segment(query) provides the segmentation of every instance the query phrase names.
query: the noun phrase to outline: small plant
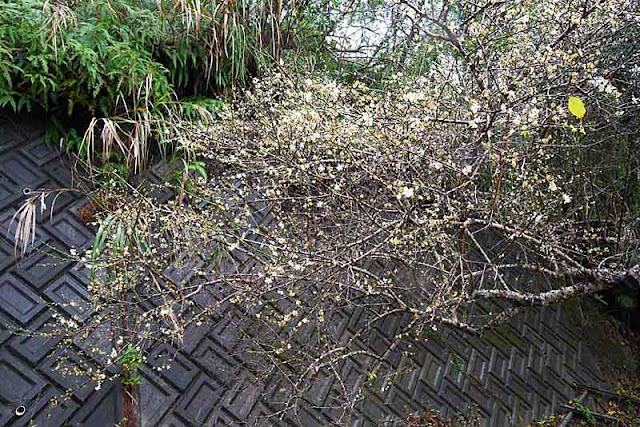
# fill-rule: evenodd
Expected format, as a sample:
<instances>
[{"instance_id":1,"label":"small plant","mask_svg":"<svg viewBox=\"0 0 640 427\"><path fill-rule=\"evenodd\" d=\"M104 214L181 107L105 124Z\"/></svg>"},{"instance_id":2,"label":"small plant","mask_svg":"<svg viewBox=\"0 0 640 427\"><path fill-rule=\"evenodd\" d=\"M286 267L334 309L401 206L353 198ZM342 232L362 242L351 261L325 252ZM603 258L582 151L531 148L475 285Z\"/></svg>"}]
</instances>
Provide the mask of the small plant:
<instances>
[{"instance_id":1,"label":"small plant","mask_svg":"<svg viewBox=\"0 0 640 427\"><path fill-rule=\"evenodd\" d=\"M194 172L199 175L205 179L205 181L208 180L208 175L205 168L205 163L202 161L195 161L185 165L188 172Z\"/></svg>"},{"instance_id":2,"label":"small plant","mask_svg":"<svg viewBox=\"0 0 640 427\"><path fill-rule=\"evenodd\" d=\"M617 304L618 303L622 309L631 310L635 308L636 308L636 300L632 295L626 294L621 294L616 297Z\"/></svg>"},{"instance_id":3,"label":"small plant","mask_svg":"<svg viewBox=\"0 0 640 427\"><path fill-rule=\"evenodd\" d=\"M142 364L142 356L140 350L129 344L124 350L122 356L118 359L118 363L122 365L123 369L123 375L122 384L126 386L131 386L140 384L141 380L141 377L138 370Z\"/></svg>"},{"instance_id":4,"label":"small plant","mask_svg":"<svg viewBox=\"0 0 640 427\"><path fill-rule=\"evenodd\" d=\"M223 101L211 98L203 97L199 97L195 98L190 98L182 100L182 109L186 119L197 120L204 116L210 116L211 118L220 117L222 113L229 110L229 105Z\"/></svg>"},{"instance_id":5,"label":"small plant","mask_svg":"<svg viewBox=\"0 0 640 427\"><path fill-rule=\"evenodd\" d=\"M193 188L193 179L192 173L203 178L205 182L208 180L208 175L203 161L195 161L188 163L183 158L183 164L184 166L182 170L176 169L171 176L171 179L174 184L174 188L178 193L178 204L181 204L184 199L185 193L189 191Z\"/></svg>"},{"instance_id":6,"label":"small plant","mask_svg":"<svg viewBox=\"0 0 640 427\"><path fill-rule=\"evenodd\" d=\"M595 418L594 418L591 410L585 405L579 401L574 401L573 404L575 408L582 417L586 419L587 422L591 423L595 423Z\"/></svg>"},{"instance_id":7,"label":"small plant","mask_svg":"<svg viewBox=\"0 0 640 427\"><path fill-rule=\"evenodd\" d=\"M464 363L463 359L459 356L458 355L454 355L450 361L451 364L454 371L458 372L462 372L463 368L463 363Z\"/></svg>"}]
</instances>

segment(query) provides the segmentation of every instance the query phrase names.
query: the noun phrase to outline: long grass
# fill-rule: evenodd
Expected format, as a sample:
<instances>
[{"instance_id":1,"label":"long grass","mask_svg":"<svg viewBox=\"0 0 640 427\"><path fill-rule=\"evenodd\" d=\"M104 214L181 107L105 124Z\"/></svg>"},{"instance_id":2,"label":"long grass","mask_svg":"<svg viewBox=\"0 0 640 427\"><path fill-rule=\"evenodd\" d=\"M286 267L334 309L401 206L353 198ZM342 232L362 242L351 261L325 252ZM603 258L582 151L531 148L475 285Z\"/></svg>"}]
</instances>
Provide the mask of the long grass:
<instances>
[{"instance_id":1,"label":"long grass","mask_svg":"<svg viewBox=\"0 0 640 427\"><path fill-rule=\"evenodd\" d=\"M14 257L23 256L28 252L29 247L35 243L36 233L36 225L39 211L40 216L44 216L48 210L52 214L58 197L64 193L69 192L78 192L79 190L71 188L63 188L54 190L47 190L43 189L31 192L26 192L27 198L23 204L15 213L12 218L7 231L9 233L11 230L14 222L16 222L16 227L14 233ZM51 199L51 203L47 205L47 200L50 195L54 195Z\"/></svg>"}]
</instances>

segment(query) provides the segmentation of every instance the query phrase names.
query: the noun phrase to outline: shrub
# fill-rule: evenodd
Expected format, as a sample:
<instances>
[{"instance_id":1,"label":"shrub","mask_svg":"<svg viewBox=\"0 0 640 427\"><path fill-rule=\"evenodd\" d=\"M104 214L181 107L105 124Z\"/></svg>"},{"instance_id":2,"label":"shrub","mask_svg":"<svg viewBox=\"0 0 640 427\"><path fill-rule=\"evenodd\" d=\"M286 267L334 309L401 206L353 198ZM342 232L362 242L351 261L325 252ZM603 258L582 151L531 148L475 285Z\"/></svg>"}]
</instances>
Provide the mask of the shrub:
<instances>
[{"instance_id":1,"label":"shrub","mask_svg":"<svg viewBox=\"0 0 640 427\"><path fill-rule=\"evenodd\" d=\"M278 36L281 26L286 26L282 11L273 12L260 1L243 0L218 4L210 2L112 0L105 2L82 0L16 0L0 4L0 107L8 107L19 112L39 107L59 117L70 116L75 113L111 120L95 120L91 123L99 127L98 131L86 134L82 144L71 141L67 148L90 157L96 142L86 136L111 136L111 141L103 141L103 161L107 161L111 148L126 155L128 163L140 164L143 156L131 157L149 138L161 140L168 118L181 113L191 117L208 109L201 99L178 103L177 99L187 96L211 97L222 92L225 88L243 84L247 76L255 74L263 63L278 57L281 49ZM54 136L69 135L65 132L52 132ZM84 128L74 132L82 136ZM120 138L123 144L112 144Z\"/></svg>"}]
</instances>

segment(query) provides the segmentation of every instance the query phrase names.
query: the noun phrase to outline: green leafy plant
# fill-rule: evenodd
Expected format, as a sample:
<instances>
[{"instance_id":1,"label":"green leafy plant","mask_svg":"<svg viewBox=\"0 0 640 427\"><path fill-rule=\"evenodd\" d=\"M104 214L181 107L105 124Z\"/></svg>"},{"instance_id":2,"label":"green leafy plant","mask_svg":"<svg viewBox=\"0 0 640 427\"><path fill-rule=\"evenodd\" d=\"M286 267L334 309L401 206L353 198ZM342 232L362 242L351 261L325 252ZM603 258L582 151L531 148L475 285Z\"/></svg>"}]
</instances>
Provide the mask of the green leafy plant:
<instances>
[{"instance_id":1,"label":"green leafy plant","mask_svg":"<svg viewBox=\"0 0 640 427\"><path fill-rule=\"evenodd\" d=\"M573 402L575 408L581 416L587 420L587 422L591 423L595 423L595 419L590 408L585 405L579 401L574 401L576 402Z\"/></svg>"},{"instance_id":2,"label":"green leafy plant","mask_svg":"<svg viewBox=\"0 0 640 427\"><path fill-rule=\"evenodd\" d=\"M55 115L47 137L67 151L77 153L91 163L97 159L92 155L104 145L125 155L127 169L140 170L153 143L170 140L173 135L169 129L178 117L193 120L210 119L225 109L225 104L213 98L229 87L240 86L263 66L280 55L279 33L288 17L265 6L267 0L242 0L216 5L194 7L191 3L177 0L161 0L157 2L140 2L133 0L113 0L105 3L83 0L64 0L52 2L44 0L21 0L0 3L0 107L8 107L18 112L40 108ZM96 118L89 123L90 132L64 130L62 117L77 114ZM263 43L267 32L273 40ZM166 154L166 146L158 150Z\"/></svg>"},{"instance_id":3,"label":"green leafy plant","mask_svg":"<svg viewBox=\"0 0 640 427\"><path fill-rule=\"evenodd\" d=\"M627 294L620 294L616 296L616 300L619 305L624 309L629 310L633 309L637 307L637 302L635 298L631 295Z\"/></svg>"},{"instance_id":4,"label":"green leafy plant","mask_svg":"<svg viewBox=\"0 0 640 427\"><path fill-rule=\"evenodd\" d=\"M129 386L140 384L141 380L141 377L138 370L142 364L142 355L140 350L129 344L124 350L117 362L123 366L123 375L122 384Z\"/></svg>"},{"instance_id":5,"label":"green leafy plant","mask_svg":"<svg viewBox=\"0 0 640 427\"><path fill-rule=\"evenodd\" d=\"M463 359L459 356L455 355L451 358L450 362L454 371L458 372L462 372L464 363Z\"/></svg>"},{"instance_id":6,"label":"green leafy plant","mask_svg":"<svg viewBox=\"0 0 640 427\"><path fill-rule=\"evenodd\" d=\"M206 182L208 179L208 174L206 170L206 164L202 161L193 161L189 163L185 160L183 160L183 169L175 169L171 175L171 180L174 185L174 189L184 196L184 191L190 191L193 187L193 179L198 176L202 177Z\"/></svg>"},{"instance_id":7,"label":"green leafy plant","mask_svg":"<svg viewBox=\"0 0 640 427\"><path fill-rule=\"evenodd\" d=\"M189 164L185 166L189 172L194 172L199 175L205 179L205 181L208 180L208 176L205 167L205 163L202 161L194 161Z\"/></svg>"}]
</instances>

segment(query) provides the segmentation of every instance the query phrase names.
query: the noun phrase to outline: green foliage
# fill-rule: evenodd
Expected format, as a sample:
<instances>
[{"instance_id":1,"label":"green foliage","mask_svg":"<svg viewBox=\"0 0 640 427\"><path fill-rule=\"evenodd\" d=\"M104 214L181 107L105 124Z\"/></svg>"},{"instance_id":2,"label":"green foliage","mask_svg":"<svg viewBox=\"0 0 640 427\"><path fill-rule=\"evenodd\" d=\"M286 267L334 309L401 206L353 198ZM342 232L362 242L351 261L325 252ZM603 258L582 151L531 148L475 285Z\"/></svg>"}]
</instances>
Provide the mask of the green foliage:
<instances>
[{"instance_id":1,"label":"green foliage","mask_svg":"<svg viewBox=\"0 0 640 427\"><path fill-rule=\"evenodd\" d=\"M21 113L39 107L62 118L77 113L83 116L120 118L113 127L107 147L116 141L120 152L125 155L127 167L144 163L145 154L130 155L148 149L147 136L158 141L167 135L162 123L168 115L194 120L204 117L213 117L224 109L222 102L206 97L220 94L226 88L241 85L265 63L277 57L281 49L280 43L265 39L267 33L273 40L280 40L279 31L288 26L280 11L277 16L262 1L240 0L219 5L213 3L196 7L190 2L171 0L144 3L137 0L114 0L107 2L84 0L64 0L53 2L42 0L14 0L0 3L0 105ZM56 143L64 140L62 148L91 160L96 147L93 129L88 135L83 131L65 130L60 120L55 119L46 137ZM91 122L99 124L98 132L109 125L101 122ZM175 102L186 97L185 102Z\"/></svg>"},{"instance_id":2,"label":"green foliage","mask_svg":"<svg viewBox=\"0 0 640 427\"><path fill-rule=\"evenodd\" d=\"M118 359L118 363L122 365L123 369L123 374L122 385L136 385L141 383L141 377L137 370L139 369L142 364L142 355L140 351L131 345L128 345L124 350L122 356Z\"/></svg>"},{"instance_id":3,"label":"green foliage","mask_svg":"<svg viewBox=\"0 0 640 427\"><path fill-rule=\"evenodd\" d=\"M454 354L450 361L452 368L455 372L462 372L464 363L463 359L459 356Z\"/></svg>"},{"instance_id":4,"label":"green foliage","mask_svg":"<svg viewBox=\"0 0 640 427\"><path fill-rule=\"evenodd\" d=\"M219 117L221 114L229 109L229 104L223 101L206 97L195 97L193 98L189 98L183 99L181 105L184 116L188 119L196 120L200 118L204 115L209 115L212 117Z\"/></svg>"},{"instance_id":5,"label":"green foliage","mask_svg":"<svg viewBox=\"0 0 640 427\"><path fill-rule=\"evenodd\" d=\"M12 107L15 111L30 110L36 105L70 114L78 107L95 115L111 115L132 104L133 99L142 95L152 101L166 99L172 95L172 89L168 79L168 70L154 58L153 47L170 35L159 32L158 19L153 19L150 11L140 10L127 14L123 12L133 10L124 2L77 2L73 10L57 5L60 9L54 10L45 7L45 2L38 0L23 0L5 3L0 6L1 73L4 77L0 82L0 105ZM148 75L154 76L151 84L147 85Z\"/></svg>"},{"instance_id":6,"label":"green foliage","mask_svg":"<svg viewBox=\"0 0 640 427\"><path fill-rule=\"evenodd\" d=\"M575 401L574 403L575 407L578 412L587 422L591 423L595 423L595 419L593 416L592 412L589 407L588 407L579 401Z\"/></svg>"},{"instance_id":7,"label":"green foliage","mask_svg":"<svg viewBox=\"0 0 640 427\"><path fill-rule=\"evenodd\" d=\"M46 142L53 145L59 145L62 150L67 153L78 153L79 156L83 157L87 156L88 145L83 140L75 128L71 128L67 129L63 124L56 116L52 116L44 137Z\"/></svg>"},{"instance_id":8,"label":"green foliage","mask_svg":"<svg viewBox=\"0 0 640 427\"><path fill-rule=\"evenodd\" d=\"M617 303L624 309L630 310L636 308L637 304L636 300L632 295L626 294L619 294L616 298Z\"/></svg>"},{"instance_id":9,"label":"green foliage","mask_svg":"<svg viewBox=\"0 0 640 427\"><path fill-rule=\"evenodd\" d=\"M219 88L242 82L247 76L250 64L265 58L259 53L264 22L267 16L254 6L244 13L243 2L236 3L238 13L213 12L209 14L189 10L179 11L175 2L141 3L131 0L118 0L109 2L75 1L72 9L63 2L48 3L43 0L21 0L0 4L0 105L9 106L16 110L30 109L37 104L46 108L57 107L70 113L79 106L99 115L113 114L115 109L124 107L123 103L142 96L148 97L150 101L166 99L175 91L183 93L212 93ZM188 21L201 20L202 25L189 27ZM146 86L148 74L154 77L150 87Z\"/></svg>"},{"instance_id":10,"label":"green foliage","mask_svg":"<svg viewBox=\"0 0 640 427\"><path fill-rule=\"evenodd\" d=\"M206 164L202 161L194 161L189 163L183 159L183 169L176 169L171 175L171 180L174 190L180 192L185 190L188 191L192 190L194 184L194 180L198 177L203 178L205 182L209 179L206 169Z\"/></svg>"},{"instance_id":11,"label":"green foliage","mask_svg":"<svg viewBox=\"0 0 640 427\"><path fill-rule=\"evenodd\" d=\"M190 164L187 165L187 171L192 172L194 172L199 175L205 179L205 182L208 178L208 176L205 167L205 163L202 161L195 161Z\"/></svg>"}]
</instances>

